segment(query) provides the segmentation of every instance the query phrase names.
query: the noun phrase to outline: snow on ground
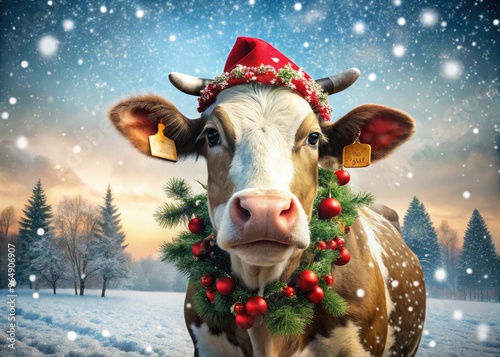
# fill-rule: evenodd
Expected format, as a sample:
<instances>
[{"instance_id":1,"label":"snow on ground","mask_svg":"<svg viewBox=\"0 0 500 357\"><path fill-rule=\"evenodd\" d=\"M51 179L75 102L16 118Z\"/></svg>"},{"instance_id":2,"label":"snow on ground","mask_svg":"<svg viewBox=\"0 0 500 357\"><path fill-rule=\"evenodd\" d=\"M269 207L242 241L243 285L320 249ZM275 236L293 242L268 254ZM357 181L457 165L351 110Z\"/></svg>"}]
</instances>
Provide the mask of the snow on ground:
<instances>
[{"instance_id":1,"label":"snow on ground","mask_svg":"<svg viewBox=\"0 0 500 357\"><path fill-rule=\"evenodd\" d=\"M95 356L160 356L185 357L193 354L193 348L183 320L183 293L165 293L109 290L107 298L100 298L99 291L87 290L84 297L74 296L72 290L61 290L55 296L49 291L41 291L37 299L33 298L32 291L18 289L16 301L16 352L9 349L6 335L8 310L6 289L0 293L0 356ZM429 299L428 304L427 320L424 329L424 334L417 357L473 356L500 356L500 304Z\"/></svg>"}]
</instances>

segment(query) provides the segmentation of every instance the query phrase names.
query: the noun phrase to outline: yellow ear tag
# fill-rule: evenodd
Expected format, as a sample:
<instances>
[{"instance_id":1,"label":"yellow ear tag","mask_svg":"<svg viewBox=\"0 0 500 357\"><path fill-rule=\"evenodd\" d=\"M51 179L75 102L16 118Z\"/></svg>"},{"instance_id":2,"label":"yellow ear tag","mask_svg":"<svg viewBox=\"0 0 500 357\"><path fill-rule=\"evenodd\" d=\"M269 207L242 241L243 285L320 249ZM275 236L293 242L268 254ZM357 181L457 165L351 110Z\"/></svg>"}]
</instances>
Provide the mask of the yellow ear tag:
<instances>
[{"instance_id":1,"label":"yellow ear tag","mask_svg":"<svg viewBox=\"0 0 500 357\"><path fill-rule=\"evenodd\" d=\"M165 125L160 122L158 125L158 132L154 135L149 136L150 149L153 156L165 159L170 161L177 162L178 159L175 142L164 135L163 130L165 129Z\"/></svg>"},{"instance_id":2,"label":"yellow ear tag","mask_svg":"<svg viewBox=\"0 0 500 357\"><path fill-rule=\"evenodd\" d=\"M359 132L353 143L344 147L343 150L342 165L347 168L360 168L369 166L371 163L371 146L368 144L359 143L359 138L360 134Z\"/></svg>"}]
</instances>

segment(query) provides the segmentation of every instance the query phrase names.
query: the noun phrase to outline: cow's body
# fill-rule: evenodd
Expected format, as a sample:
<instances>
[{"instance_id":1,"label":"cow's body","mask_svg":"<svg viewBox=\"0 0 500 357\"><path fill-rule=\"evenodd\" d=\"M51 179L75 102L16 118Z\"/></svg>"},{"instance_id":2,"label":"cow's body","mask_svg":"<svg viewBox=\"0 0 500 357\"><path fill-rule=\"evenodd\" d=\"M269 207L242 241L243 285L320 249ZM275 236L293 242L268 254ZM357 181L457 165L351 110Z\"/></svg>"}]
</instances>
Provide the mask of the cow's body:
<instances>
[{"instance_id":1,"label":"cow's body","mask_svg":"<svg viewBox=\"0 0 500 357\"><path fill-rule=\"evenodd\" d=\"M201 155L207 159L209 210L212 224L217 233L217 244L230 254L233 273L250 290L261 296L267 283L277 280L287 281L298 266L303 252L310 243L308 224L317 190L318 164L338 162L343 146L350 144L361 130L361 140L372 145L372 160L381 159L410 136L413 129L413 121L405 114L390 108L372 105L358 107L333 124L321 123L302 96L287 88L253 83L234 86L221 92L214 103L205 110L200 119L188 120L170 103L157 96L135 97L119 104L109 113L117 128L141 150L148 155L147 137L155 133L157 124L161 119L166 126L165 134L175 140L180 156ZM245 330L236 327L226 330L213 329L200 318L193 307L193 286L187 288L185 313L186 323L194 343L196 356L411 356L416 352L422 331L425 311L425 291L422 272L418 260L401 238L395 222L391 223L375 211L363 207L345 240L352 257L348 265L331 267L336 282L331 287L348 302L348 313L340 318L332 318L317 305L313 321L303 335L290 337L270 335L262 318L258 318L252 328Z\"/></svg>"}]
</instances>

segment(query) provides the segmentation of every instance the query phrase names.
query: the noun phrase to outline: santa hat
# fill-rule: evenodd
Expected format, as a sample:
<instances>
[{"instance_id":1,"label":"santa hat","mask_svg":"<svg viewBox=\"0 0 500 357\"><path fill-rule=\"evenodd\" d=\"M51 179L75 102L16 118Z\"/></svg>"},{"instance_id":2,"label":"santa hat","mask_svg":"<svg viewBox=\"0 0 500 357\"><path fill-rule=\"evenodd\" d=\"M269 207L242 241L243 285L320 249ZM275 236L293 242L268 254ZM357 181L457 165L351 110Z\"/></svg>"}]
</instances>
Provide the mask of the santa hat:
<instances>
[{"instance_id":1,"label":"santa hat","mask_svg":"<svg viewBox=\"0 0 500 357\"><path fill-rule=\"evenodd\" d=\"M332 110L328 103L328 93L324 91L319 84L287 57L267 42L256 38L246 37L238 37L235 44L228 57L224 69L224 73L218 76L200 91L198 112L203 112L214 102L218 94L223 90L233 86L248 83L257 83L287 87L301 95L322 120L329 120Z\"/></svg>"}]
</instances>

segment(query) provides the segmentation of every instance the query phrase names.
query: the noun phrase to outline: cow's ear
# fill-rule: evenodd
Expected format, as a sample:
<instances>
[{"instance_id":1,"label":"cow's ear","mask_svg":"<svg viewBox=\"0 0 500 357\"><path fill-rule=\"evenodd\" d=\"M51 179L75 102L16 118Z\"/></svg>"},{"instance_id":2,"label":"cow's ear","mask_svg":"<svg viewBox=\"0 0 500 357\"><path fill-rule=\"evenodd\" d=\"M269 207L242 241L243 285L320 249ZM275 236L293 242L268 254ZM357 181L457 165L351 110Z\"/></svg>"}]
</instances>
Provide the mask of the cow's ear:
<instances>
[{"instance_id":1,"label":"cow's ear","mask_svg":"<svg viewBox=\"0 0 500 357\"><path fill-rule=\"evenodd\" d=\"M414 132L414 120L406 114L400 111L384 106L371 104L367 104L355 108L340 119L333 123L322 123L322 128L323 134L328 138L327 142L323 143L320 148L320 164L325 167L331 167L335 164L341 162L343 148L348 145L353 143L356 136L360 132L359 142L371 145L371 160L376 161L385 157L400 145L406 141Z\"/></svg>"},{"instance_id":2,"label":"cow's ear","mask_svg":"<svg viewBox=\"0 0 500 357\"><path fill-rule=\"evenodd\" d=\"M163 98L155 95L143 95L129 98L113 106L108 113L109 117L118 130L140 151L146 155L151 156L149 144L149 136L157 133L158 129L158 124L161 120L165 126L164 134L175 142L178 156L183 157L193 154L197 154L199 149L196 140L200 132L201 119L191 120L182 115L175 106Z\"/></svg>"}]
</instances>

